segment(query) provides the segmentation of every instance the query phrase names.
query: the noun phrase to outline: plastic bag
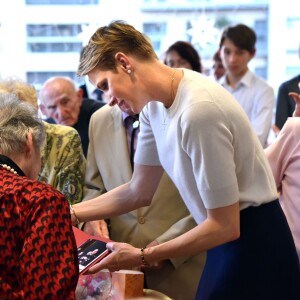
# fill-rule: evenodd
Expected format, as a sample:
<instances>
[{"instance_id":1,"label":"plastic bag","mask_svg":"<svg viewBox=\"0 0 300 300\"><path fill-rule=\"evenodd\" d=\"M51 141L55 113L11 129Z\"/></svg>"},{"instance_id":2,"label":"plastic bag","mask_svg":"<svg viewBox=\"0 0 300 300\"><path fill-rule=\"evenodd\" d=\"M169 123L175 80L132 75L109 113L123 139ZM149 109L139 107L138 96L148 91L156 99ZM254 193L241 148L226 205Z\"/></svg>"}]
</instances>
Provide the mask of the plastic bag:
<instances>
[{"instance_id":1,"label":"plastic bag","mask_svg":"<svg viewBox=\"0 0 300 300\"><path fill-rule=\"evenodd\" d=\"M95 274L87 275L80 275L76 290L76 300L113 300L112 277L111 273L107 270L103 270Z\"/></svg>"}]
</instances>

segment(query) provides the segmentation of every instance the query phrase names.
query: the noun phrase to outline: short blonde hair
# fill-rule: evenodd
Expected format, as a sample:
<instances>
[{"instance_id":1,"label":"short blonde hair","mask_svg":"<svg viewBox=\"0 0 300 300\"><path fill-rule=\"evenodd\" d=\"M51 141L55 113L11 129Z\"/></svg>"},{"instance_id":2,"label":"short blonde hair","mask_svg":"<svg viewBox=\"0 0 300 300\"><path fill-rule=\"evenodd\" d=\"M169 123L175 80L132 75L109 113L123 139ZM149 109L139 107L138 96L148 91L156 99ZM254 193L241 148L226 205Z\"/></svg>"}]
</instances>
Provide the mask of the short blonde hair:
<instances>
[{"instance_id":1,"label":"short blonde hair","mask_svg":"<svg viewBox=\"0 0 300 300\"><path fill-rule=\"evenodd\" d=\"M88 44L82 51L78 68L77 73L79 77L86 75L96 67L104 71L109 70L115 71L117 66L115 58L115 54L118 52L123 52L126 54L130 54L143 61L150 61L158 58L148 38L146 37L132 26L123 21L113 21L107 26L101 27L97 29L90 39Z\"/></svg>"},{"instance_id":2,"label":"short blonde hair","mask_svg":"<svg viewBox=\"0 0 300 300\"><path fill-rule=\"evenodd\" d=\"M20 100L29 103L35 107L36 108L38 108L37 93L35 87L16 77L9 77L4 79L0 80L0 92L3 93L8 93L15 94L18 98Z\"/></svg>"}]
</instances>

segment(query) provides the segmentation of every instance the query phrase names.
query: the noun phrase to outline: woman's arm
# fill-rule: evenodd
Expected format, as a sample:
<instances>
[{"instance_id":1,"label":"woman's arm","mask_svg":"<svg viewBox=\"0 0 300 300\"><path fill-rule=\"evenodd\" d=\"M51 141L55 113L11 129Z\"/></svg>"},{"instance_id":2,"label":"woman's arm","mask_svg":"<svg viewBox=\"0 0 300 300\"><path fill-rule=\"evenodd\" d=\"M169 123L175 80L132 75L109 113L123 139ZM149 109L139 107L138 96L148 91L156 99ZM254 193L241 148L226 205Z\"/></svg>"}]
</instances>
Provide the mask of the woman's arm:
<instances>
[{"instance_id":1,"label":"woman's arm","mask_svg":"<svg viewBox=\"0 0 300 300\"><path fill-rule=\"evenodd\" d=\"M160 181L163 171L162 166L153 166L137 165L136 163L131 181L93 199L79 203L73 206L73 208L78 219L82 222L104 219L114 216L120 215L141 207L150 205L154 194ZM76 216L75 218L74 211L71 216L73 225L77 223Z\"/></svg>"},{"instance_id":2,"label":"woman's arm","mask_svg":"<svg viewBox=\"0 0 300 300\"><path fill-rule=\"evenodd\" d=\"M205 221L184 234L170 241L148 248L144 249L144 260L150 265L155 262L171 258L186 256L191 256L225 243L239 238L240 232L240 215L239 202L235 203L235 204L220 208L208 210L208 216ZM100 262L91 268L89 272L93 273L106 268L112 271L115 271L121 269L126 269L142 265L141 254L141 249L135 248L129 244L121 243L108 243L107 248L112 252Z\"/></svg>"}]
</instances>

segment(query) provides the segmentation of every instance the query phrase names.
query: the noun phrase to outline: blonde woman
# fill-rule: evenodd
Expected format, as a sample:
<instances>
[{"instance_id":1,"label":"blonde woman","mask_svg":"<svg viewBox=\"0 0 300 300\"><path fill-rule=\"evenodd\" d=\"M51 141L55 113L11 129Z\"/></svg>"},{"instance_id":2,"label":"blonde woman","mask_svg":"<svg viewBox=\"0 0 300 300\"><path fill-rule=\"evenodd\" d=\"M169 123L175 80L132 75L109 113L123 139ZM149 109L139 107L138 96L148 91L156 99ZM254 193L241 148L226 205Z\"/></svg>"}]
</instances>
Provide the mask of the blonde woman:
<instances>
[{"instance_id":1,"label":"blonde woman","mask_svg":"<svg viewBox=\"0 0 300 300\"><path fill-rule=\"evenodd\" d=\"M184 69L174 69L160 62L147 39L135 28L121 21L116 21L100 28L93 34L82 56L78 69L79 76L88 75L90 81L109 97L109 105L129 106L132 111L140 114L141 129L135 159L134 173L130 181L96 198L74 206L72 212L73 223L100 219L125 213L138 207L149 205L164 171L170 176L198 225L189 231L169 241L155 246L139 249L123 243L108 243L107 247L112 252L91 271L108 268L112 271L135 266L150 266L161 260L195 254L208 250L206 264L198 288L196 299L300 299L300 273L298 259L290 229L278 201L276 186L267 159L246 115L234 98L220 85L199 73Z\"/></svg>"}]
</instances>

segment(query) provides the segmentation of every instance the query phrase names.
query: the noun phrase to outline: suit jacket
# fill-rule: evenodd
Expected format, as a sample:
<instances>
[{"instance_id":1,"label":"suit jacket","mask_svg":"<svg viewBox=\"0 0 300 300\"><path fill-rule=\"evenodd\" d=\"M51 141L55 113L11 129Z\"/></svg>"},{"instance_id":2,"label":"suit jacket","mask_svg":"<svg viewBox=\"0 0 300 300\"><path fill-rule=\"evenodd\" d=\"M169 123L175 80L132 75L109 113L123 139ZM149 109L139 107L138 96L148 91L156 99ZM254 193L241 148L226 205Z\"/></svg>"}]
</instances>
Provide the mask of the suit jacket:
<instances>
[{"instance_id":1,"label":"suit jacket","mask_svg":"<svg viewBox=\"0 0 300 300\"><path fill-rule=\"evenodd\" d=\"M81 88L83 92L83 98L89 98L89 97L86 84L83 84L79 86L80 90Z\"/></svg>"},{"instance_id":2,"label":"suit jacket","mask_svg":"<svg viewBox=\"0 0 300 300\"><path fill-rule=\"evenodd\" d=\"M84 200L88 200L127 182L131 179L132 174L126 136L126 130L123 123L121 110L117 106L111 107L107 105L96 112L92 116L89 129L89 135L90 141L87 159L86 184ZM136 247L143 247L155 240L161 243L172 239L193 228L196 224L182 200L176 188L167 175L164 174L150 206L141 208L123 215L111 218L111 239L120 242L127 242ZM159 291L175 299L194 299L205 261L205 253L191 257L184 257L167 261L163 268L158 270L146 270L145 275L148 288Z\"/></svg>"},{"instance_id":3,"label":"suit jacket","mask_svg":"<svg viewBox=\"0 0 300 300\"><path fill-rule=\"evenodd\" d=\"M295 92L299 93L300 91L299 82L300 84L300 75L297 75L291 79L281 84L278 91L276 108L275 121L276 126L281 130L286 121L288 117L291 117L294 111L295 107L295 102L292 97L288 96L289 91L290 92Z\"/></svg>"}]
</instances>

